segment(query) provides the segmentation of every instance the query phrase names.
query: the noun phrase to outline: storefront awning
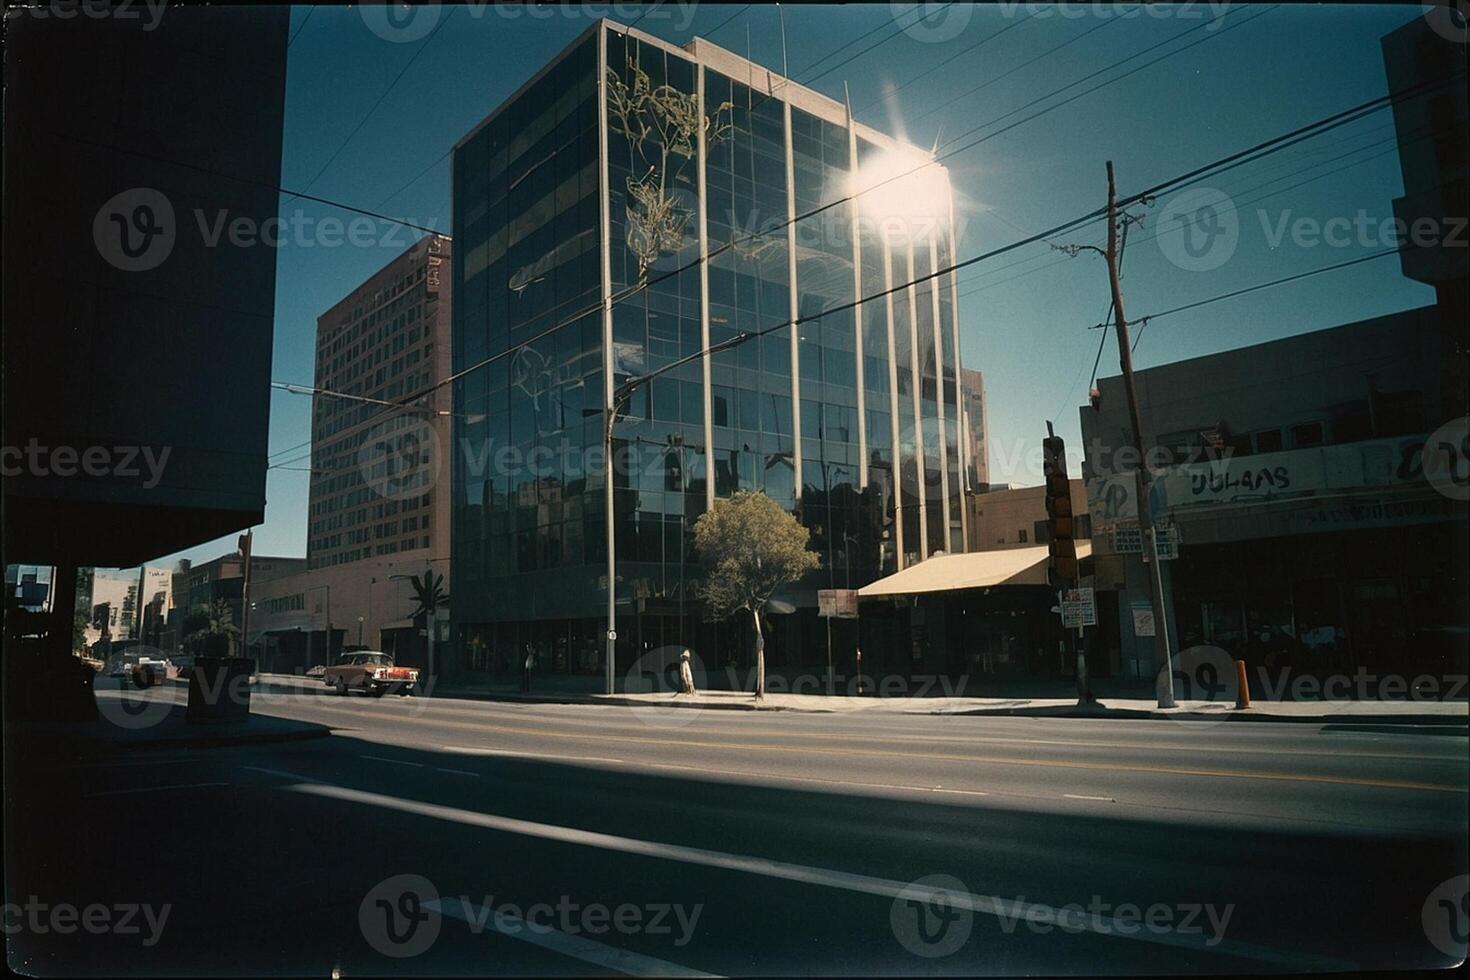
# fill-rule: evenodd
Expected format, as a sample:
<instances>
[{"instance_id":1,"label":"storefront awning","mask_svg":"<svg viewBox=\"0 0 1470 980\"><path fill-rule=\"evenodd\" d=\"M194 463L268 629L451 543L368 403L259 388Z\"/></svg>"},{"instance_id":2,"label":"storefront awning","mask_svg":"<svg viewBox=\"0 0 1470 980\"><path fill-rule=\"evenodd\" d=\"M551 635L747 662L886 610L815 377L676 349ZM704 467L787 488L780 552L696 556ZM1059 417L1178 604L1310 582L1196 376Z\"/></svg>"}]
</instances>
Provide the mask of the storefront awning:
<instances>
[{"instance_id":1,"label":"storefront awning","mask_svg":"<svg viewBox=\"0 0 1470 980\"><path fill-rule=\"evenodd\" d=\"M936 556L859 589L859 598L907 595L998 586L1025 585L1048 585L1049 549L1045 546ZM1091 541L1076 541L1076 552L1079 560L1091 556Z\"/></svg>"}]
</instances>

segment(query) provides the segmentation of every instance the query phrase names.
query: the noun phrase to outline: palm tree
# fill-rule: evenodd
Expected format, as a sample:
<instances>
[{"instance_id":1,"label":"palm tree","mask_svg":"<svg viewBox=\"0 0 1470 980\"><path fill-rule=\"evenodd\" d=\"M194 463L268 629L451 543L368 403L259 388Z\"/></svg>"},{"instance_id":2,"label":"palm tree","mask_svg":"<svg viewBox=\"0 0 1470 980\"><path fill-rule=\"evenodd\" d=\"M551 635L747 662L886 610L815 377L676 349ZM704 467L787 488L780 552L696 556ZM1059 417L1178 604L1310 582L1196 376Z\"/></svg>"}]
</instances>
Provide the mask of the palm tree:
<instances>
[{"instance_id":1,"label":"palm tree","mask_svg":"<svg viewBox=\"0 0 1470 980\"><path fill-rule=\"evenodd\" d=\"M433 620L436 609L447 605L450 597L443 590L444 577L429 569L421 576L411 576L410 580L417 606L411 617L416 625L423 623L428 624Z\"/></svg>"},{"instance_id":2,"label":"palm tree","mask_svg":"<svg viewBox=\"0 0 1470 980\"><path fill-rule=\"evenodd\" d=\"M235 615L232 607L226 600L215 600L211 605L197 604L185 621L185 629L189 630L186 639L195 646L213 647L218 641L214 637L225 637L227 655L233 655L234 639L239 633L239 628L234 621Z\"/></svg>"}]
</instances>

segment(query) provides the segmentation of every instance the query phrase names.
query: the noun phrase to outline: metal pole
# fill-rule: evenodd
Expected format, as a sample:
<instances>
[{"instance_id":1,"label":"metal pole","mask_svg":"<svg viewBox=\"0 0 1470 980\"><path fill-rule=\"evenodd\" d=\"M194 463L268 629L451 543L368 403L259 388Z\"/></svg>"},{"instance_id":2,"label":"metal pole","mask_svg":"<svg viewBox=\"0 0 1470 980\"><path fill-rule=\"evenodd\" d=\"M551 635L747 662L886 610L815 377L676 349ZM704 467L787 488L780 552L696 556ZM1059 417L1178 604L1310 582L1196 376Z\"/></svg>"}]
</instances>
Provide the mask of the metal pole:
<instances>
[{"instance_id":1,"label":"metal pole","mask_svg":"<svg viewBox=\"0 0 1470 980\"><path fill-rule=\"evenodd\" d=\"M605 694L615 694L615 641L616 571L613 480L614 470L612 455L613 440L612 436L617 402L613 400L608 408L604 429L604 482L607 564L607 608L605 682Z\"/></svg>"},{"instance_id":2,"label":"metal pole","mask_svg":"<svg viewBox=\"0 0 1470 980\"><path fill-rule=\"evenodd\" d=\"M1112 160L1106 164L1108 180L1108 240L1106 256L1109 272L1121 366L1133 432L1134 448L1137 454L1136 487L1138 520L1145 540L1148 561L1152 567L1150 578L1152 607L1155 623L1155 647L1156 661L1163 664L1168 686L1158 692L1158 708L1174 708L1172 660L1167 628L1165 602L1155 531L1149 504L1149 484L1151 479L1144 450L1141 418L1134 378L1127 320L1125 316L1118 269L1119 255L1115 182Z\"/></svg>"}]
</instances>

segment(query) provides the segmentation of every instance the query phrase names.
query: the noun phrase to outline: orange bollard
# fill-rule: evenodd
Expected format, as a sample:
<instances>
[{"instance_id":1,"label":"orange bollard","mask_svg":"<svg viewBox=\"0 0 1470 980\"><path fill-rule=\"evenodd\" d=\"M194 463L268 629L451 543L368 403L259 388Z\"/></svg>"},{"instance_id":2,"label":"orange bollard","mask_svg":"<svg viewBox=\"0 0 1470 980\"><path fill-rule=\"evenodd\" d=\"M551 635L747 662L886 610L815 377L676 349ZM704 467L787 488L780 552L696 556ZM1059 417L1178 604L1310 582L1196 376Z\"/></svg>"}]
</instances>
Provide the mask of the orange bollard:
<instances>
[{"instance_id":1,"label":"orange bollard","mask_svg":"<svg viewBox=\"0 0 1470 980\"><path fill-rule=\"evenodd\" d=\"M1251 703L1248 680L1247 668L1244 660L1236 660L1238 687L1238 695L1235 709L1245 709L1251 707Z\"/></svg>"}]
</instances>

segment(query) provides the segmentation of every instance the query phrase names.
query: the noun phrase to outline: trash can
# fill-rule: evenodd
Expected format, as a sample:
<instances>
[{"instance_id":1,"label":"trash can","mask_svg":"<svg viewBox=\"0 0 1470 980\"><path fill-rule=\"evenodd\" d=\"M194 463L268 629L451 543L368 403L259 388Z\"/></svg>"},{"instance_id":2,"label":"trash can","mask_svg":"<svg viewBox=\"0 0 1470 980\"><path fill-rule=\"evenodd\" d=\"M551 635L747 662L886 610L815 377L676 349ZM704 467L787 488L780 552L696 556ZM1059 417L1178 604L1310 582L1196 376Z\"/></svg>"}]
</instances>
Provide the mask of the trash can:
<instances>
[{"instance_id":1,"label":"trash can","mask_svg":"<svg viewBox=\"0 0 1470 980\"><path fill-rule=\"evenodd\" d=\"M196 658L189 680L189 693L186 714L186 722L238 722L248 719L250 702L250 678L254 671L254 659L241 657L211 657L201 656Z\"/></svg>"}]
</instances>

